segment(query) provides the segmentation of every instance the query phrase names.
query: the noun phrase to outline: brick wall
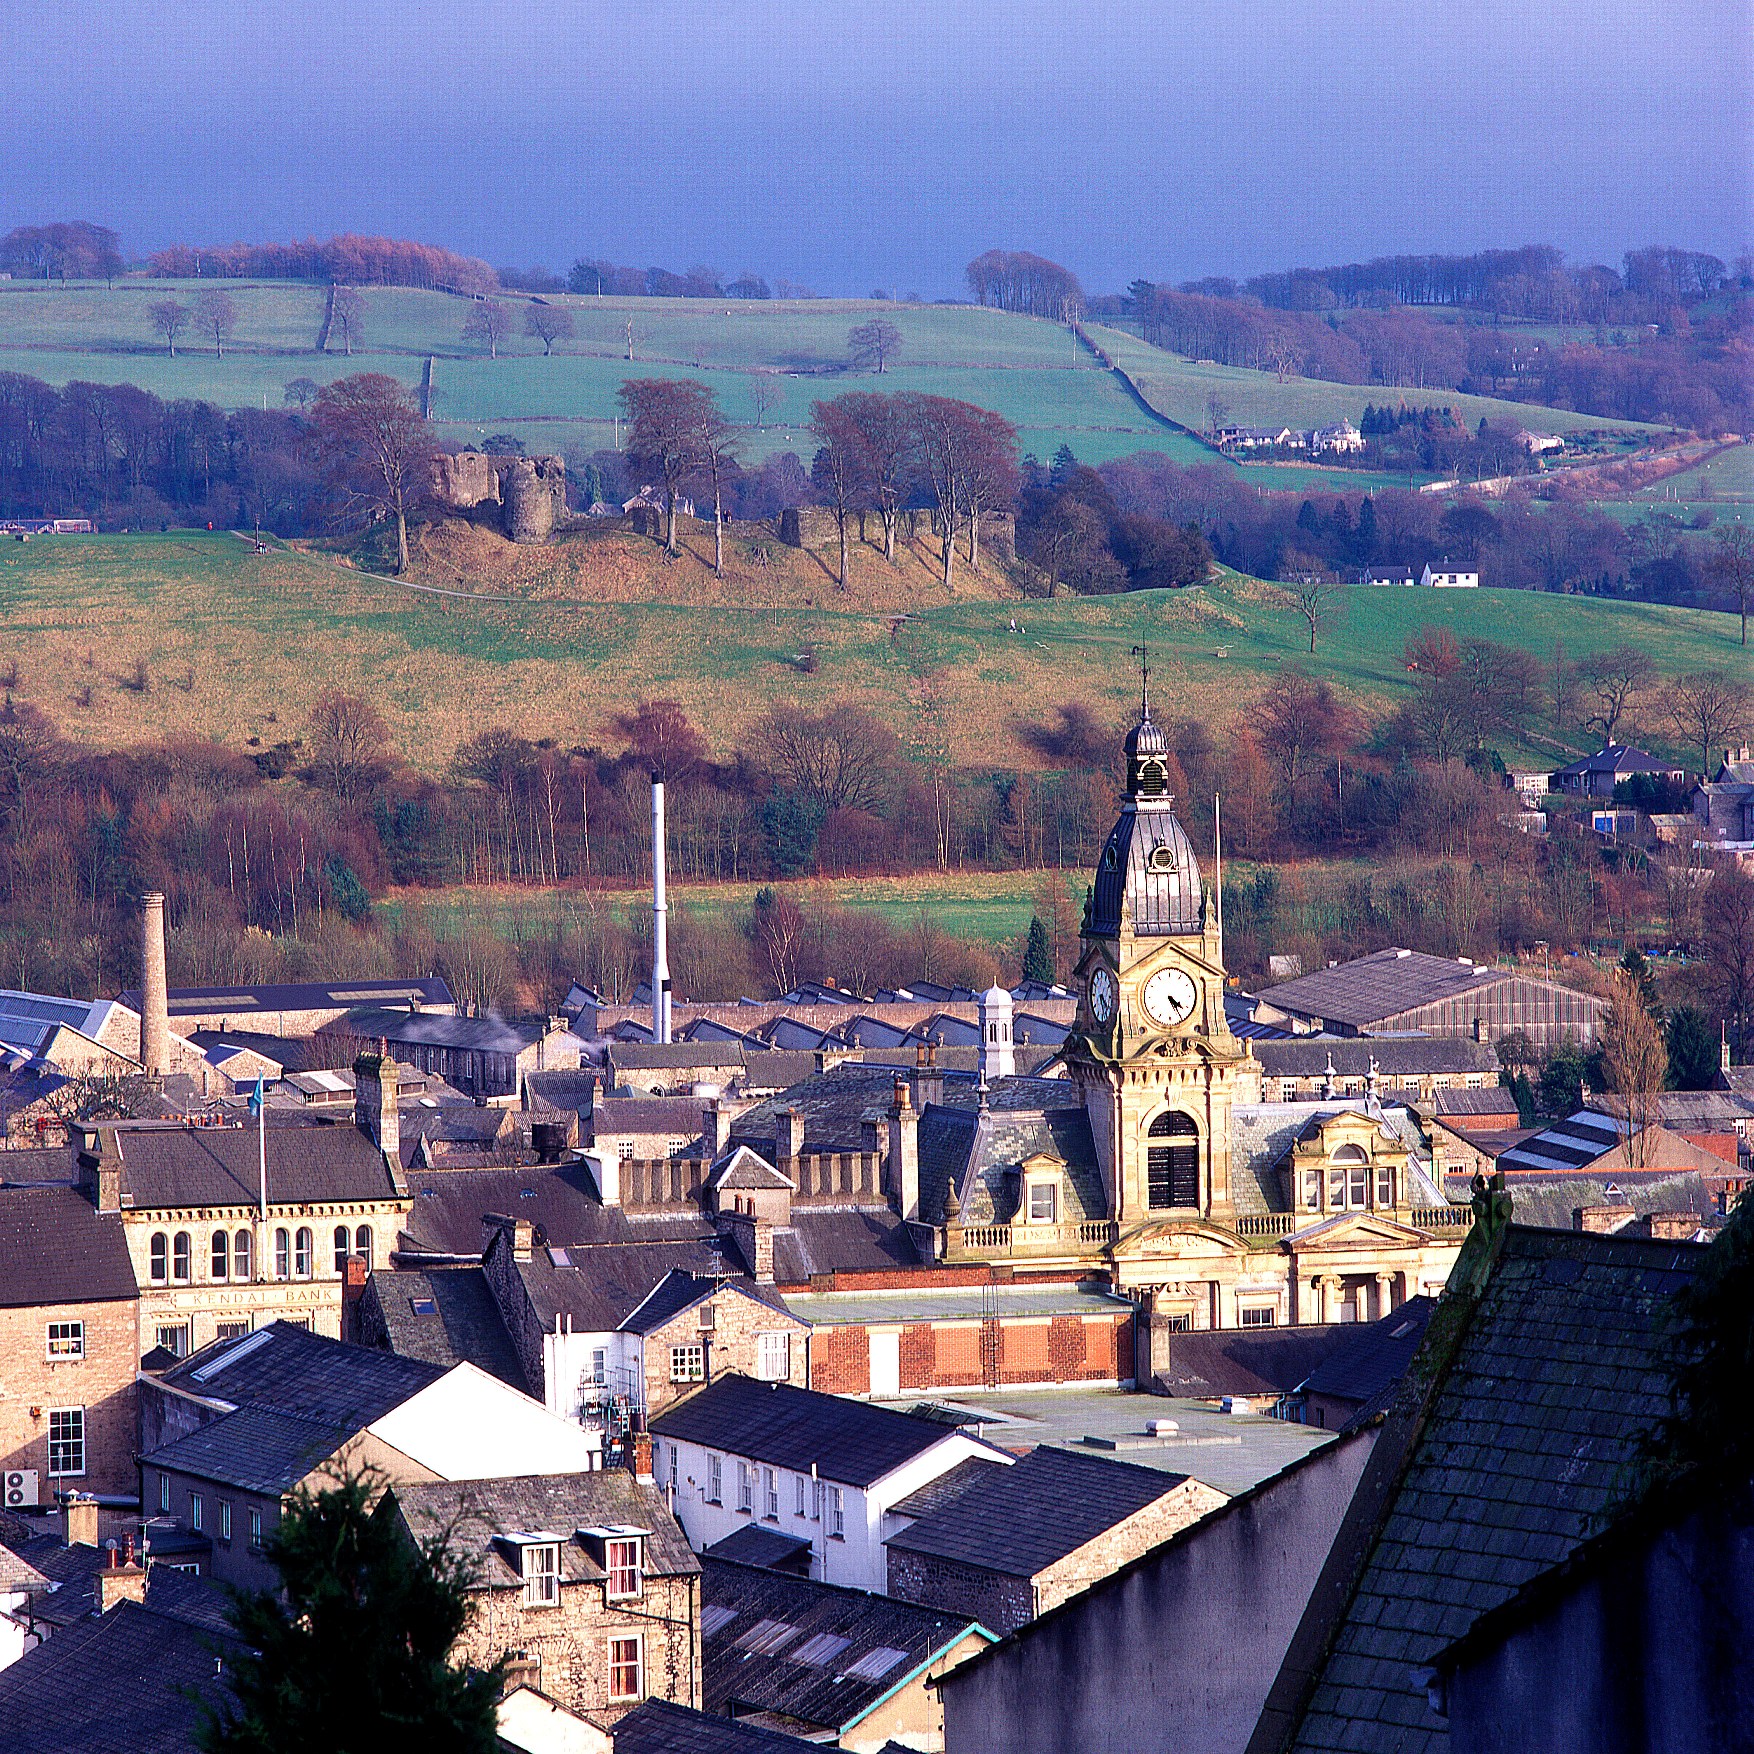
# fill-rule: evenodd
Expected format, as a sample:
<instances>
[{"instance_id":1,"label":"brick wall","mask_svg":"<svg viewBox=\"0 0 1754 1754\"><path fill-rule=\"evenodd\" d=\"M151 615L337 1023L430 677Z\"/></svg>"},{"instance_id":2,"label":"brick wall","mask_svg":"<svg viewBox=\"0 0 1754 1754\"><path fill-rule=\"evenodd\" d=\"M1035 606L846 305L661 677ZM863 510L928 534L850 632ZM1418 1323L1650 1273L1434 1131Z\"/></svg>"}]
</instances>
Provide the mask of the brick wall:
<instances>
[{"instance_id":1,"label":"brick wall","mask_svg":"<svg viewBox=\"0 0 1754 1754\"><path fill-rule=\"evenodd\" d=\"M903 1392L945 1390L986 1385L1127 1381L1134 1377L1132 1314L1123 1311L1117 1320L1074 1316L900 1323L900 1386ZM850 1325L815 1329L813 1387L828 1393L869 1394L869 1332L864 1325Z\"/></svg>"},{"instance_id":2,"label":"brick wall","mask_svg":"<svg viewBox=\"0 0 1754 1754\"><path fill-rule=\"evenodd\" d=\"M132 1494L139 1489L134 1457L137 1432L136 1376L140 1357L137 1304L131 1300L0 1309L0 1469L37 1469L44 1503L60 1484L95 1493ZM49 1473L49 1410L82 1407L85 1415L85 1472L81 1477L52 1480ZM84 1357L76 1359L50 1359L47 1354L47 1323L77 1321L84 1323Z\"/></svg>"},{"instance_id":3,"label":"brick wall","mask_svg":"<svg viewBox=\"0 0 1754 1754\"><path fill-rule=\"evenodd\" d=\"M611 1702L608 1695L608 1641L611 1636L639 1635L642 1639L645 1695L697 1708L701 1705L698 1659L698 1579L647 1577L643 1599L622 1608L605 1604L601 1582L562 1585L560 1605L547 1609L525 1608L518 1586L475 1591L469 1624L453 1649L453 1660L487 1666L509 1652L523 1651L540 1662L539 1688L568 1710L610 1722L638 1701Z\"/></svg>"},{"instance_id":4,"label":"brick wall","mask_svg":"<svg viewBox=\"0 0 1754 1754\"><path fill-rule=\"evenodd\" d=\"M847 1395L867 1394L870 1388L868 1337L862 1327L818 1328L811 1336L812 1369L810 1386L822 1392Z\"/></svg>"}]
</instances>

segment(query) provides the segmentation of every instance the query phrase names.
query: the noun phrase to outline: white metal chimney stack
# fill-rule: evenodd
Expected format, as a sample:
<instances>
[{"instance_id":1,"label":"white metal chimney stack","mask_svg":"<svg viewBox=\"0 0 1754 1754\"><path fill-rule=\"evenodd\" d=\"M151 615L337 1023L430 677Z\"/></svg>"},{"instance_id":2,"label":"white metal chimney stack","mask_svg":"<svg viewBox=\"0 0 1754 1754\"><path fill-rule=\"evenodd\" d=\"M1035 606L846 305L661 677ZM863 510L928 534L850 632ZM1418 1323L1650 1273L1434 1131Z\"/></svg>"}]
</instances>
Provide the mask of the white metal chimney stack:
<instances>
[{"instance_id":1,"label":"white metal chimney stack","mask_svg":"<svg viewBox=\"0 0 1754 1754\"><path fill-rule=\"evenodd\" d=\"M654 940L651 985L654 1040L663 1044L671 1041L671 984L667 953L666 841L664 785L660 776L654 773L652 779L653 889Z\"/></svg>"}]
</instances>

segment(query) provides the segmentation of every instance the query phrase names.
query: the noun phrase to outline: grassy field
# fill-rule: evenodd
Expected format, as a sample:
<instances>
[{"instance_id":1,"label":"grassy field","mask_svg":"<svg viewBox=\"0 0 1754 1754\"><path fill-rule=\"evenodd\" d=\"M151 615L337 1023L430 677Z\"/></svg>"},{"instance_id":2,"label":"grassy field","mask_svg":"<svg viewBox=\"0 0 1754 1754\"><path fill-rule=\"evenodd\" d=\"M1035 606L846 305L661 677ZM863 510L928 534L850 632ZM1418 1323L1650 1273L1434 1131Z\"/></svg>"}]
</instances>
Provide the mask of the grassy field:
<instances>
[{"instance_id":1,"label":"grassy field","mask_svg":"<svg viewBox=\"0 0 1754 1754\"><path fill-rule=\"evenodd\" d=\"M627 376L687 374L711 385L731 419L745 425L744 450L751 461L786 449L807 452L810 403L850 388L921 391L955 396L998 411L1018 427L1023 450L1045 459L1064 443L1087 463L1157 449L1185 463L1222 461L1179 427L1203 427L1207 392L1218 387L1238 420L1309 423L1358 414L1380 391L1190 364L1118 330L1094 330L1138 384L1148 409L1057 324L973 307L892 305L849 301L758 302L564 297L576 328L549 359L522 330L523 301L513 298L513 331L494 358L460 333L471 306L457 297L408 289L365 289L365 341L356 356L315 352L325 306L323 289L294 282L224 282L239 323L221 358L191 330L172 358L153 332L148 306L168 296L191 303L213 283L123 280L115 286L0 282L0 366L50 381L133 382L164 397L199 397L226 406L279 406L291 378L327 381L357 370L383 371L413 386L429 356L435 360L434 417L447 435L470 441L507 429L533 450L586 451L615 443L616 389ZM879 312L900 329L904 342L895 366L880 377L847 370L848 327ZM1241 472L1259 486L1299 489L1403 485L1405 479L1251 464ZM1451 402L1468 415L1516 413L1517 406L1439 392L1404 392L1407 401ZM1558 430L1620 424L1525 407L1518 416ZM758 429L752 393L758 374L776 394L775 406ZM626 359L631 322L634 360Z\"/></svg>"},{"instance_id":2,"label":"grassy field","mask_svg":"<svg viewBox=\"0 0 1754 1754\"><path fill-rule=\"evenodd\" d=\"M70 537L0 545L0 662L17 658L20 697L44 709L69 737L106 747L181 733L269 745L302 733L311 698L328 685L365 693L378 703L404 756L419 768L437 772L462 740L494 723L569 742L605 738L612 714L653 696L679 699L721 754L772 704L859 700L897 727L915 754L1027 766L1017 725L1046 718L1057 702L1081 699L1118 722L1137 688L1130 646L1148 639L1165 716L1199 715L1220 735L1283 662L1307 659L1302 625L1277 589L1231 574L1204 591L1021 603L995 580L970 580L949 600L932 581L926 552L894 574L874 551L859 555L853 590L840 599L818 557L784 550L773 564L717 584L694 555L662 567L655 548L632 539L517 550L482 533L457 574L431 573L455 588L490 591L488 559L504 559L491 600L433 595L282 548L258 556L233 535L173 531L170 535ZM1557 638L1571 657L1626 642L1642 646L1666 673L1742 661L1732 617L1656 606L1493 590L1441 593L1356 587L1312 664L1361 705L1380 710L1404 695L1403 641L1426 622L1523 646L1546 660ZM149 690L131 688L136 660L148 665ZM1504 751L1508 758L1552 759L1551 749ZM807 645L818 655L812 674L796 662ZM898 597L914 611L898 624Z\"/></svg>"}]
</instances>

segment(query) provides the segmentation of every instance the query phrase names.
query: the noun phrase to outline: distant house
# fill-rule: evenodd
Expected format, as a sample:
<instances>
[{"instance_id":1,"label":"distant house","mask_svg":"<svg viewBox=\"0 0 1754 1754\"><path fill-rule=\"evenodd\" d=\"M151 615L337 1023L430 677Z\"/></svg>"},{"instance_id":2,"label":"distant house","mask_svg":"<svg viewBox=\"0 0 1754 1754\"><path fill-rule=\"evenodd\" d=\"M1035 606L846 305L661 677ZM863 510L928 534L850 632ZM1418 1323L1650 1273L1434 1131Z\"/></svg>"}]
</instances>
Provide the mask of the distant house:
<instances>
[{"instance_id":1,"label":"distant house","mask_svg":"<svg viewBox=\"0 0 1754 1754\"><path fill-rule=\"evenodd\" d=\"M1662 760L1635 746L1609 745L1558 770L1551 777L1553 790L1569 794L1596 797L1611 797L1617 785L1640 775L1648 775L1677 784L1685 783L1686 769Z\"/></svg>"},{"instance_id":2,"label":"distant house","mask_svg":"<svg viewBox=\"0 0 1754 1754\"><path fill-rule=\"evenodd\" d=\"M1745 745L1725 749L1723 760L1712 777L1695 787L1690 799L1693 818L1709 837L1720 841L1737 842L1754 840L1754 750Z\"/></svg>"},{"instance_id":3,"label":"distant house","mask_svg":"<svg viewBox=\"0 0 1754 1754\"><path fill-rule=\"evenodd\" d=\"M1417 582L1417 576L1412 568L1403 565L1379 564L1368 565L1364 570L1362 582L1368 585L1383 585L1410 586Z\"/></svg>"},{"instance_id":4,"label":"distant house","mask_svg":"<svg viewBox=\"0 0 1754 1754\"><path fill-rule=\"evenodd\" d=\"M1565 441L1560 435L1521 429L1516 435L1516 441L1524 451L1533 456L1564 451Z\"/></svg>"},{"instance_id":5,"label":"distant house","mask_svg":"<svg viewBox=\"0 0 1754 1754\"><path fill-rule=\"evenodd\" d=\"M1307 448L1310 434L1285 427L1259 427L1238 425L1219 428L1213 438L1217 448L1228 453L1258 449L1279 448Z\"/></svg>"},{"instance_id":6,"label":"distant house","mask_svg":"<svg viewBox=\"0 0 1754 1754\"><path fill-rule=\"evenodd\" d=\"M641 510L654 511L668 515L667 497L663 488L647 485L623 503L621 507L622 514L631 517ZM694 501L686 495L678 494L675 504L678 517L693 517L695 513Z\"/></svg>"},{"instance_id":7,"label":"distant house","mask_svg":"<svg viewBox=\"0 0 1754 1754\"><path fill-rule=\"evenodd\" d=\"M1427 561L1419 581L1422 587L1433 588L1479 588L1480 576L1477 568L1464 566L1446 558L1435 562Z\"/></svg>"},{"instance_id":8,"label":"distant house","mask_svg":"<svg viewBox=\"0 0 1754 1754\"><path fill-rule=\"evenodd\" d=\"M1348 421L1342 421L1318 427L1310 434L1309 449L1314 453L1354 453L1364 450L1365 441L1361 431Z\"/></svg>"}]
</instances>

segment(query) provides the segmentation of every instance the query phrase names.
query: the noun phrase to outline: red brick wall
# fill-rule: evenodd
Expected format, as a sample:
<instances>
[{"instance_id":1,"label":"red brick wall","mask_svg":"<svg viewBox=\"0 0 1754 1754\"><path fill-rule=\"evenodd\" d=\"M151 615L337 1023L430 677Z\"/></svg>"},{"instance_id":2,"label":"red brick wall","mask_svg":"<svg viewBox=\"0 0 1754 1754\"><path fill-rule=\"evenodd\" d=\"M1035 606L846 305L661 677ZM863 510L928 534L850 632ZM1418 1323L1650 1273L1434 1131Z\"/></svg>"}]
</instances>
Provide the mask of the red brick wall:
<instances>
[{"instance_id":1,"label":"red brick wall","mask_svg":"<svg viewBox=\"0 0 1754 1754\"><path fill-rule=\"evenodd\" d=\"M1132 1319L1090 1321L1073 1315L1026 1321L987 1320L978 1328L964 1324L903 1324L900 1337L900 1385L904 1392L944 1391L979 1386L993 1379L1000 1384L1126 1380L1132 1377ZM869 1337L864 1326L818 1327L812 1339L812 1386L825 1393L869 1394ZM989 1378L989 1364L997 1360L996 1378Z\"/></svg>"},{"instance_id":2,"label":"red brick wall","mask_svg":"<svg viewBox=\"0 0 1754 1754\"><path fill-rule=\"evenodd\" d=\"M866 1394L870 1390L869 1345L865 1329L861 1327L819 1328L811 1338L812 1360L811 1386L822 1392L838 1394Z\"/></svg>"}]
</instances>

